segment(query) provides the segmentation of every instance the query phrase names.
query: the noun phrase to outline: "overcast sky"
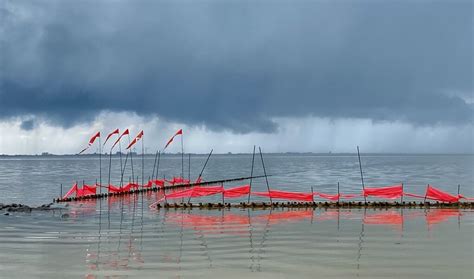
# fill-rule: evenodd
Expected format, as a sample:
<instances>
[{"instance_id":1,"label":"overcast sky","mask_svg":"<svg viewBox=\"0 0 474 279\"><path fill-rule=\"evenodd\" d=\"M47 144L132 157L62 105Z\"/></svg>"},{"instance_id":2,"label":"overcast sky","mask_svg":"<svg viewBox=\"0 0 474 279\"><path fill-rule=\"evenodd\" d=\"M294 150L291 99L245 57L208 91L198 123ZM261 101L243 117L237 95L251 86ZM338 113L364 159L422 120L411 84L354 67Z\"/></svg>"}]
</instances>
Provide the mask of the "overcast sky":
<instances>
[{"instance_id":1,"label":"overcast sky","mask_svg":"<svg viewBox=\"0 0 474 279\"><path fill-rule=\"evenodd\" d=\"M219 152L250 152L254 143L269 152L303 151L322 152L353 152L358 144L367 152L392 152L473 153L474 129L473 69L473 9L471 1L358 1L238 1L30 1L5 0L0 6L0 154L69 153L79 152L96 129L106 133L118 128L130 128L133 134L145 129L145 141L150 151L162 146L176 129L184 128L187 152L205 152L213 147Z\"/></svg>"}]
</instances>

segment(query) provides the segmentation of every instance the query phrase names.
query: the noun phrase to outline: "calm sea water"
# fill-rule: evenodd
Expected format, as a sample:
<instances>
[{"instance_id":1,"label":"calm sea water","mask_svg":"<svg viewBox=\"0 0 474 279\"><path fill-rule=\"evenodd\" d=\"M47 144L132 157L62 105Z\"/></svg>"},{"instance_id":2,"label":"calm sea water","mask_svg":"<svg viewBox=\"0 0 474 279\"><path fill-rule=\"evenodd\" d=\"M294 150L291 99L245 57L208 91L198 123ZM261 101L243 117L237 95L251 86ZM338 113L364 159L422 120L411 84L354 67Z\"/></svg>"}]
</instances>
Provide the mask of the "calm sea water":
<instances>
[{"instance_id":1,"label":"calm sea water","mask_svg":"<svg viewBox=\"0 0 474 279\"><path fill-rule=\"evenodd\" d=\"M344 278L362 277L367 278L473 278L473 252L474 212L470 210L445 209L331 210L317 209L231 210L152 210L147 206L160 198L163 193L154 192L98 201L75 202L64 208L46 212L14 213L8 216L0 215L0 278L53 278L76 277L97 278L108 277L117 278L136 277L187 278L192 277L307 278L321 277ZM98 159L93 157L47 158L26 158L0 159L0 203L20 202L33 205L48 202L59 195L61 182L65 190L76 180L92 184L98 177ZM474 156L362 156L366 185L379 186L403 182L406 191L422 194L428 182L455 194L459 183L463 194L472 196ZM354 193L361 191L357 156L311 156L267 155L265 159L270 185L274 189L309 191L335 192L337 181L341 186L341 192ZM245 176L250 174L251 156L245 155L213 156L204 174L206 180ZM181 158L169 156L161 159L159 177L181 174ZM196 178L204 164L205 156L192 156L191 161L191 177ZM112 183L117 184L119 180L120 159L112 158ZM102 165L102 182L108 182L108 158L104 158ZM145 176L151 175L153 157L145 158ZM141 176L141 158L134 157L134 174ZM253 183L256 190L266 190L264 179ZM256 160L256 175L263 173L260 160ZM188 162L186 157L184 172L188 175ZM126 175L131 177L131 169L127 169ZM236 182L225 187L244 183Z\"/></svg>"}]
</instances>

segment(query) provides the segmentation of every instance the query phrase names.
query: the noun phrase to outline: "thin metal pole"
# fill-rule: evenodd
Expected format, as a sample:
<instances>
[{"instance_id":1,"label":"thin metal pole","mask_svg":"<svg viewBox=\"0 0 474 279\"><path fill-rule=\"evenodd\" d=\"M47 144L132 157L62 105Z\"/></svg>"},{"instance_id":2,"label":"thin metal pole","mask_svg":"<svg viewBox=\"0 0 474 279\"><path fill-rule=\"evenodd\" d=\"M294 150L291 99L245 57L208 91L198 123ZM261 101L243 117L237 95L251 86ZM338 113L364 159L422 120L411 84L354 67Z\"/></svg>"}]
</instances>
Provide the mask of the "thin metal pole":
<instances>
[{"instance_id":1,"label":"thin metal pole","mask_svg":"<svg viewBox=\"0 0 474 279\"><path fill-rule=\"evenodd\" d=\"M124 161L123 169L121 171L121 177L120 188L122 188L123 184L123 178L127 162L129 154L128 152L126 155L125 163Z\"/></svg>"},{"instance_id":2,"label":"thin metal pole","mask_svg":"<svg viewBox=\"0 0 474 279\"><path fill-rule=\"evenodd\" d=\"M111 183L111 170L112 154L112 149L111 147L109 154L109 166L108 181L108 185L107 185L108 187Z\"/></svg>"},{"instance_id":3,"label":"thin metal pole","mask_svg":"<svg viewBox=\"0 0 474 279\"><path fill-rule=\"evenodd\" d=\"M255 151L255 146L254 144L253 149L252 159L251 170L250 181L249 186L248 203L250 203L250 199L252 186L253 176L254 167Z\"/></svg>"},{"instance_id":4,"label":"thin metal pole","mask_svg":"<svg viewBox=\"0 0 474 279\"><path fill-rule=\"evenodd\" d=\"M120 169L122 173L122 166L123 168L122 161L122 155L121 142L119 138L119 149L120 165Z\"/></svg>"},{"instance_id":5,"label":"thin metal pole","mask_svg":"<svg viewBox=\"0 0 474 279\"><path fill-rule=\"evenodd\" d=\"M64 197L63 196L63 185L61 182L60 187L60 198Z\"/></svg>"},{"instance_id":6,"label":"thin metal pole","mask_svg":"<svg viewBox=\"0 0 474 279\"><path fill-rule=\"evenodd\" d=\"M458 184L457 193L459 199L460 191L460 184Z\"/></svg>"},{"instance_id":7,"label":"thin metal pole","mask_svg":"<svg viewBox=\"0 0 474 279\"><path fill-rule=\"evenodd\" d=\"M211 156L213 152L213 150L212 148L208 156L202 169L198 177L198 181L200 177L201 179L201 177L206 166L209 160L209 159Z\"/></svg>"},{"instance_id":8,"label":"thin metal pole","mask_svg":"<svg viewBox=\"0 0 474 279\"><path fill-rule=\"evenodd\" d=\"M158 158L157 162L156 177L155 175L156 179L157 180L159 176L158 174L159 170L160 162L161 151L158 151Z\"/></svg>"},{"instance_id":9,"label":"thin metal pole","mask_svg":"<svg viewBox=\"0 0 474 279\"><path fill-rule=\"evenodd\" d=\"M313 204L314 202L314 193L313 186L311 186L312 200Z\"/></svg>"},{"instance_id":10,"label":"thin metal pole","mask_svg":"<svg viewBox=\"0 0 474 279\"><path fill-rule=\"evenodd\" d=\"M224 206L225 203L224 190L222 193L222 202ZM224 186L224 183L222 181L221 185L223 189Z\"/></svg>"},{"instance_id":11,"label":"thin metal pole","mask_svg":"<svg viewBox=\"0 0 474 279\"><path fill-rule=\"evenodd\" d=\"M338 181L337 186L337 190L338 200L338 204L340 201L340 184Z\"/></svg>"},{"instance_id":12,"label":"thin metal pole","mask_svg":"<svg viewBox=\"0 0 474 279\"><path fill-rule=\"evenodd\" d=\"M190 184L191 181L191 155L189 152L188 157L188 178Z\"/></svg>"},{"instance_id":13,"label":"thin metal pole","mask_svg":"<svg viewBox=\"0 0 474 279\"><path fill-rule=\"evenodd\" d=\"M181 151L182 163L182 167L181 178L184 178L184 145L183 134L181 134Z\"/></svg>"},{"instance_id":14,"label":"thin metal pole","mask_svg":"<svg viewBox=\"0 0 474 279\"><path fill-rule=\"evenodd\" d=\"M100 186L102 186L101 173L102 173L101 166L101 153L102 155L101 146L102 146L101 141L101 137L99 137L99 182ZM99 187L99 194L101 194L102 190L101 191L101 187Z\"/></svg>"},{"instance_id":15,"label":"thin metal pole","mask_svg":"<svg viewBox=\"0 0 474 279\"><path fill-rule=\"evenodd\" d=\"M141 139L142 143L142 188L144 184L144 137L143 135Z\"/></svg>"},{"instance_id":16,"label":"thin metal pole","mask_svg":"<svg viewBox=\"0 0 474 279\"><path fill-rule=\"evenodd\" d=\"M155 175L155 169L157 161L158 154L159 150L157 150L155 155L153 169L151 177L152 181L153 180Z\"/></svg>"},{"instance_id":17,"label":"thin metal pole","mask_svg":"<svg viewBox=\"0 0 474 279\"><path fill-rule=\"evenodd\" d=\"M362 169L360 156L359 147L358 145L357 147L358 159L359 163L361 179L362 186L363 190L365 190L365 186L364 182ZM364 199L365 203L367 201L366 199L365 192L364 194Z\"/></svg>"},{"instance_id":18,"label":"thin metal pole","mask_svg":"<svg viewBox=\"0 0 474 279\"><path fill-rule=\"evenodd\" d=\"M404 189L404 185L402 182L401 186L402 184L402 191L401 198L400 202L403 203Z\"/></svg>"},{"instance_id":19,"label":"thin metal pole","mask_svg":"<svg viewBox=\"0 0 474 279\"><path fill-rule=\"evenodd\" d=\"M130 155L131 166L132 174L132 179L134 179L134 175L133 160L133 153L132 155L133 148L131 147L129 151ZM130 136L128 133L129 144L131 143Z\"/></svg>"},{"instance_id":20,"label":"thin metal pole","mask_svg":"<svg viewBox=\"0 0 474 279\"><path fill-rule=\"evenodd\" d=\"M427 188L425 193L424 202L425 204L427 197L427 193L429 185L428 183Z\"/></svg>"},{"instance_id":21,"label":"thin metal pole","mask_svg":"<svg viewBox=\"0 0 474 279\"><path fill-rule=\"evenodd\" d=\"M270 193L270 189L267 176L266 171L266 170L263 157L262 152L260 147L259 146L259 151L262 163L263 171L264 169L264 174L266 182L267 188L269 195L270 201L272 204L272 199Z\"/></svg>"}]
</instances>

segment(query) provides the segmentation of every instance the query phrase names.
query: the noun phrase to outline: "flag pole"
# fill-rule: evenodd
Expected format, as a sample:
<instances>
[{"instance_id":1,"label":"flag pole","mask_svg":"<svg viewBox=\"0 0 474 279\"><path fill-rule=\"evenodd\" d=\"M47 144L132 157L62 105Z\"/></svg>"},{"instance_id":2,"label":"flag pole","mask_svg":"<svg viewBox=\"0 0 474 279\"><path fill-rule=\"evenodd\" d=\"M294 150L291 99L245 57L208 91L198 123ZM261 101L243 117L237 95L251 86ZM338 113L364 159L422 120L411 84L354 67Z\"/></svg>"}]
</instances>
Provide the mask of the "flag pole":
<instances>
[{"instance_id":1,"label":"flag pole","mask_svg":"<svg viewBox=\"0 0 474 279\"><path fill-rule=\"evenodd\" d=\"M188 153L188 178L190 184L191 181L191 155L192 154Z\"/></svg>"},{"instance_id":2,"label":"flag pole","mask_svg":"<svg viewBox=\"0 0 474 279\"><path fill-rule=\"evenodd\" d=\"M111 183L111 170L112 154L112 147L109 152L109 166L108 181L108 185L107 185L108 187Z\"/></svg>"},{"instance_id":3,"label":"flag pole","mask_svg":"<svg viewBox=\"0 0 474 279\"><path fill-rule=\"evenodd\" d=\"M141 139L142 143L142 188L144 184L144 136L143 134Z\"/></svg>"},{"instance_id":4,"label":"flag pole","mask_svg":"<svg viewBox=\"0 0 474 279\"><path fill-rule=\"evenodd\" d=\"M181 151L182 163L182 167L181 178L184 178L184 147L183 132L181 135Z\"/></svg>"},{"instance_id":5,"label":"flag pole","mask_svg":"<svg viewBox=\"0 0 474 279\"><path fill-rule=\"evenodd\" d=\"M337 186L337 190L338 200L338 204L340 201L340 184L338 181Z\"/></svg>"},{"instance_id":6,"label":"flag pole","mask_svg":"<svg viewBox=\"0 0 474 279\"><path fill-rule=\"evenodd\" d=\"M267 188L269 195L270 201L272 204L272 198L270 194L270 189L267 176L265 166L263 157L262 152L260 147L259 146L259 151L262 163L263 171L264 169L264 174L266 182Z\"/></svg>"},{"instance_id":7,"label":"flag pole","mask_svg":"<svg viewBox=\"0 0 474 279\"><path fill-rule=\"evenodd\" d=\"M213 152L213 150L212 148L208 156L202 169L198 177L198 181L200 179L207 164L209 160L209 159L211 156Z\"/></svg>"},{"instance_id":8,"label":"flag pole","mask_svg":"<svg viewBox=\"0 0 474 279\"><path fill-rule=\"evenodd\" d=\"M405 184L401 183L402 187L402 192L400 202L403 203L404 189L404 185Z\"/></svg>"},{"instance_id":9,"label":"flag pole","mask_svg":"<svg viewBox=\"0 0 474 279\"><path fill-rule=\"evenodd\" d=\"M359 147L358 145L357 148L358 158L359 164L361 179L361 181L363 190L365 190L365 187L364 182L362 169L360 156ZM367 202L367 200L364 192L364 202Z\"/></svg>"},{"instance_id":10,"label":"flag pole","mask_svg":"<svg viewBox=\"0 0 474 279\"><path fill-rule=\"evenodd\" d=\"M126 156L125 163L124 161L123 169L121 171L121 182L120 186L122 189L123 183L123 178L126 166L128 159L129 153L127 153Z\"/></svg>"},{"instance_id":11,"label":"flag pole","mask_svg":"<svg viewBox=\"0 0 474 279\"><path fill-rule=\"evenodd\" d=\"M63 195L63 185L61 182L60 187L60 199L62 199Z\"/></svg>"},{"instance_id":12,"label":"flag pole","mask_svg":"<svg viewBox=\"0 0 474 279\"><path fill-rule=\"evenodd\" d=\"M101 149L101 138L99 135L99 182L100 186L102 186L101 173L102 173L101 166L101 152L102 154ZM102 190L101 191L101 187L99 187L99 194L101 194Z\"/></svg>"},{"instance_id":13,"label":"flag pole","mask_svg":"<svg viewBox=\"0 0 474 279\"><path fill-rule=\"evenodd\" d=\"M251 190L252 186L253 176L254 167L255 151L255 146L254 144L253 149L252 158L251 171L249 187L248 202L249 204L250 202Z\"/></svg>"},{"instance_id":14,"label":"flag pole","mask_svg":"<svg viewBox=\"0 0 474 279\"><path fill-rule=\"evenodd\" d=\"M157 180L159 176L158 174L159 170L160 160L161 151L158 151L158 158L156 172L156 180Z\"/></svg>"},{"instance_id":15,"label":"flag pole","mask_svg":"<svg viewBox=\"0 0 474 279\"><path fill-rule=\"evenodd\" d=\"M156 164L159 150L157 150L155 155L153 169L152 173L151 180L154 180L155 172Z\"/></svg>"},{"instance_id":16,"label":"flag pole","mask_svg":"<svg viewBox=\"0 0 474 279\"><path fill-rule=\"evenodd\" d=\"M133 183L134 175L133 160L133 155L132 153L133 149L131 146L129 150L130 156L131 165L132 177L132 181ZM130 136L130 134L128 134L129 144L131 143Z\"/></svg>"}]
</instances>

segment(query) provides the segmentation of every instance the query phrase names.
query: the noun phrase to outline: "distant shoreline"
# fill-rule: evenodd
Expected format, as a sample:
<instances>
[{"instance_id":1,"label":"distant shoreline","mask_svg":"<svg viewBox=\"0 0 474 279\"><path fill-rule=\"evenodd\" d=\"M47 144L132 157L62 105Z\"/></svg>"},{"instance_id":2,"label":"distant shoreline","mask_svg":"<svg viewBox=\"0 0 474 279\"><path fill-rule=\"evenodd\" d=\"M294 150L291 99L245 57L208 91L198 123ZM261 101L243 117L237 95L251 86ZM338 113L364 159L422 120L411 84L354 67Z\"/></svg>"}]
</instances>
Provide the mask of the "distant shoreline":
<instances>
[{"instance_id":1,"label":"distant shoreline","mask_svg":"<svg viewBox=\"0 0 474 279\"><path fill-rule=\"evenodd\" d=\"M76 155L78 154L51 154L16 154L14 155L0 154L0 158L49 158L72 157L79 158L96 157L100 154L97 153ZM473 156L473 153L363 153L362 156ZM286 152L284 153L263 153L270 156L342 156L357 156L357 153L324 153L302 152ZM213 153L214 156L248 156L253 154L251 153L232 153ZM181 153L162 153L162 156L171 156L169 157L181 156ZM185 153L185 155L191 154L191 156L207 156L209 153ZM148 153L144 155L147 157L154 157L155 154ZM138 156L142 156L142 154L133 152L133 155ZM119 156L119 153L113 153L112 157ZM102 156L109 156L109 153L103 153ZM126 153L122 153L122 155L126 156Z\"/></svg>"}]
</instances>

